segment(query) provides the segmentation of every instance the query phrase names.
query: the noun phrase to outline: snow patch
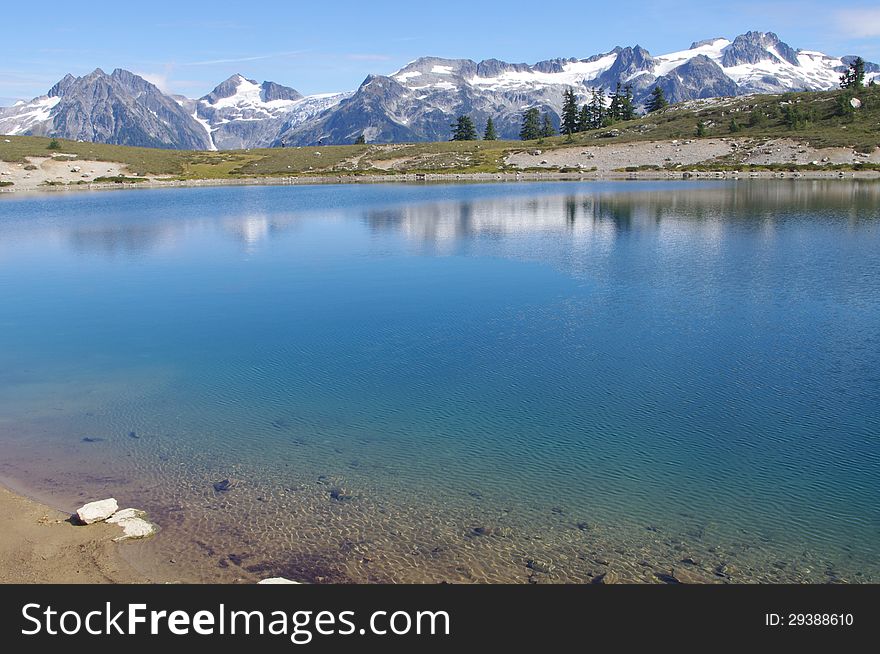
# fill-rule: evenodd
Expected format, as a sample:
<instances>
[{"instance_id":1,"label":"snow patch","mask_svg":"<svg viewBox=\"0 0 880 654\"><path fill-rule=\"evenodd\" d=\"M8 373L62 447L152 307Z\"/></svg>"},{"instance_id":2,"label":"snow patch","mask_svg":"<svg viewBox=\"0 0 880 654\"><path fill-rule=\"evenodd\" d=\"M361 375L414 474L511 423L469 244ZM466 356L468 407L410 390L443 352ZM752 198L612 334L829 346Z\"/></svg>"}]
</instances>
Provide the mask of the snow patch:
<instances>
[{"instance_id":1,"label":"snow patch","mask_svg":"<svg viewBox=\"0 0 880 654\"><path fill-rule=\"evenodd\" d=\"M676 68L693 58L700 55L706 56L719 64L723 56L723 49L732 43L726 39L721 38L695 48L671 53L655 57L656 64L653 72L656 77L664 76Z\"/></svg>"},{"instance_id":2,"label":"snow patch","mask_svg":"<svg viewBox=\"0 0 880 654\"><path fill-rule=\"evenodd\" d=\"M613 65L617 58L616 53L611 53L594 61L578 61L565 64L562 72L544 73L532 70L522 71L506 71L497 77L487 78L476 76L468 80L470 84L490 90L506 90L527 87L554 85L565 85L574 86L594 80Z\"/></svg>"},{"instance_id":3,"label":"snow patch","mask_svg":"<svg viewBox=\"0 0 880 654\"><path fill-rule=\"evenodd\" d=\"M209 151L217 151L218 149L213 140L212 128L208 120L199 117L197 110L191 116L205 129L208 136L209 142Z\"/></svg>"},{"instance_id":4,"label":"snow patch","mask_svg":"<svg viewBox=\"0 0 880 654\"><path fill-rule=\"evenodd\" d=\"M298 101L281 99L265 102L261 98L262 88L261 84L255 83L239 75L235 93L227 97L219 99L212 104L205 102L216 109L236 109L242 112L250 111L269 115L273 115L290 107Z\"/></svg>"},{"instance_id":5,"label":"snow patch","mask_svg":"<svg viewBox=\"0 0 880 654\"><path fill-rule=\"evenodd\" d=\"M400 73L393 76L395 79L401 83L405 83L411 78L418 77L422 75L422 73L418 71L408 71L410 72Z\"/></svg>"},{"instance_id":6,"label":"snow patch","mask_svg":"<svg viewBox=\"0 0 880 654\"><path fill-rule=\"evenodd\" d=\"M16 112L0 123L0 131L8 135L22 134L38 124L49 120L52 110L62 99L58 96L42 96L27 103L13 105Z\"/></svg>"}]
</instances>

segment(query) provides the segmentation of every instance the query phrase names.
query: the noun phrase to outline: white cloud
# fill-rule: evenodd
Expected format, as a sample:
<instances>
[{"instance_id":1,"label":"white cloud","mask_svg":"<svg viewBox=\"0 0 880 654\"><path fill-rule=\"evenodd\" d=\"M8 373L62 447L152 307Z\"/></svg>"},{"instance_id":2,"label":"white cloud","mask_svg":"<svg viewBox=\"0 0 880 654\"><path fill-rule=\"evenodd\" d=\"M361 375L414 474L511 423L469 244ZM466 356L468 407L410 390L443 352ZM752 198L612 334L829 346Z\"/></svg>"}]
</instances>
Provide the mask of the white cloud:
<instances>
[{"instance_id":1,"label":"white cloud","mask_svg":"<svg viewBox=\"0 0 880 654\"><path fill-rule=\"evenodd\" d=\"M867 38L880 36L880 8L848 9L836 11L836 17L838 26L843 32L852 37L859 38Z\"/></svg>"},{"instance_id":2,"label":"white cloud","mask_svg":"<svg viewBox=\"0 0 880 654\"><path fill-rule=\"evenodd\" d=\"M288 57L301 55L307 53L309 50L300 50L296 51L280 52L275 53L234 58L208 60L182 63L178 65L185 66L207 66L234 63L248 62L278 58Z\"/></svg>"},{"instance_id":3,"label":"white cloud","mask_svg":"<svg viewBox=\"0 0 880 654\"><path fill-rule=\"evenodd\" d=\"M170 90L170 85L168 75L164 73L136 72L136 74L157 87L164 93L168 93Z\"/></svg>"}]
</instances>

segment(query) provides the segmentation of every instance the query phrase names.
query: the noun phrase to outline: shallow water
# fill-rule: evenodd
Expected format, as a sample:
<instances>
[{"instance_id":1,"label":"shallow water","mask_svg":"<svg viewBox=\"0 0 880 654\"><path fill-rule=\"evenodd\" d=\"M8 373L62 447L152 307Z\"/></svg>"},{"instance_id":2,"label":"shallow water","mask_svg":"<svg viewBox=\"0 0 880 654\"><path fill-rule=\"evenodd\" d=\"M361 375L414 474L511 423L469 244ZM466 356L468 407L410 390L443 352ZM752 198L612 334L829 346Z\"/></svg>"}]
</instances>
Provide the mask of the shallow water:
<instances>
[{"instance_id":1,"label":"shallow water","mask_svg":"<svg viewBox=\"0 0 880 654\"><path fill-rule=\"evenodd\" d=\"M141 549L209 581L279 574L318 581L585 581L610 570L623 581L662 581L668 573L716 581L880 581L880 186L870 182L781 181L330 186L139 190L6 199L0 211L0 475L66 508L107 494L149 510L164 529ZM237 483L225 493L212 484L227 477Z\"/></svg>"}]
</instances>

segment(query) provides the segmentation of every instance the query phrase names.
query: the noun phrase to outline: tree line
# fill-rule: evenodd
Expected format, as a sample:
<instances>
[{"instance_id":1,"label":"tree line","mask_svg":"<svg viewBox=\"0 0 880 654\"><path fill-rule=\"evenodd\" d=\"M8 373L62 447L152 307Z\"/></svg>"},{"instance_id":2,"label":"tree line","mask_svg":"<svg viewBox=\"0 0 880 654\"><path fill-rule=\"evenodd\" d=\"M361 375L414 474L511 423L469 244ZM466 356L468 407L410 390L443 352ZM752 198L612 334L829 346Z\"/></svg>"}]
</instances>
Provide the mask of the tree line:
<instances>
[{"instance_id":1,"label":"tree line","mask_svg":"<svg viewBox=\"0 0 880 654\"><path fill-rule=\"evenodd\" d=\"M603 88L593 89L590 99L580 107L574 89L568 89L564 92L559 131L566 135L610 126L616 122L632 120L638 117L633 97L632 86L618 83L616 89L610 96L606 96ZM557 129L549 112L542 112L536 107L526 109L522 117L520 132L520 140L534 140L553 136L557 134ZM452 130L452 141L478 140L477 131L472 119L466 115L461 115L450 126ZM664 108L668 105L661 87L656 87L652 92L646 105L646 112L650 113ZM493 121L489 117L483 136L483 140L497 140L497 135Z\"/></svg>"}]
</instances>

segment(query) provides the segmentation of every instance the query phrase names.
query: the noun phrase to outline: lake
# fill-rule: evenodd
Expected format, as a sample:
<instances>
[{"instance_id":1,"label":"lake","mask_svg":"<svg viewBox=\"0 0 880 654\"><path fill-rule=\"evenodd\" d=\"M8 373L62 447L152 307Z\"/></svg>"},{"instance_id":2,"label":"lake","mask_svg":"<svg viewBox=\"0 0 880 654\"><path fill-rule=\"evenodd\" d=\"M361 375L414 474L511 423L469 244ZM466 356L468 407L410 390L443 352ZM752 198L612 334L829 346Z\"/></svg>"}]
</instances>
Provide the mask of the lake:
<instances>
[{"instance_id":1,"label":"lake","mask_svg":"<svg viewBox=\"0 0 880 654\"><path fill-rule=\"evenodd\" d=\"M742 180L726 181L281 186L114 191L0 198L0 475L10 486L69 510L88 500L110 496L147 510L162 529L152 540L125 546L145 568L173 559L183 578L217 582L280 575L311 582L585 582L609 571L622 581L659 582L671 575L723 582L880 582L880 184L868 181Z\"/></svg>"}]
</instances>

